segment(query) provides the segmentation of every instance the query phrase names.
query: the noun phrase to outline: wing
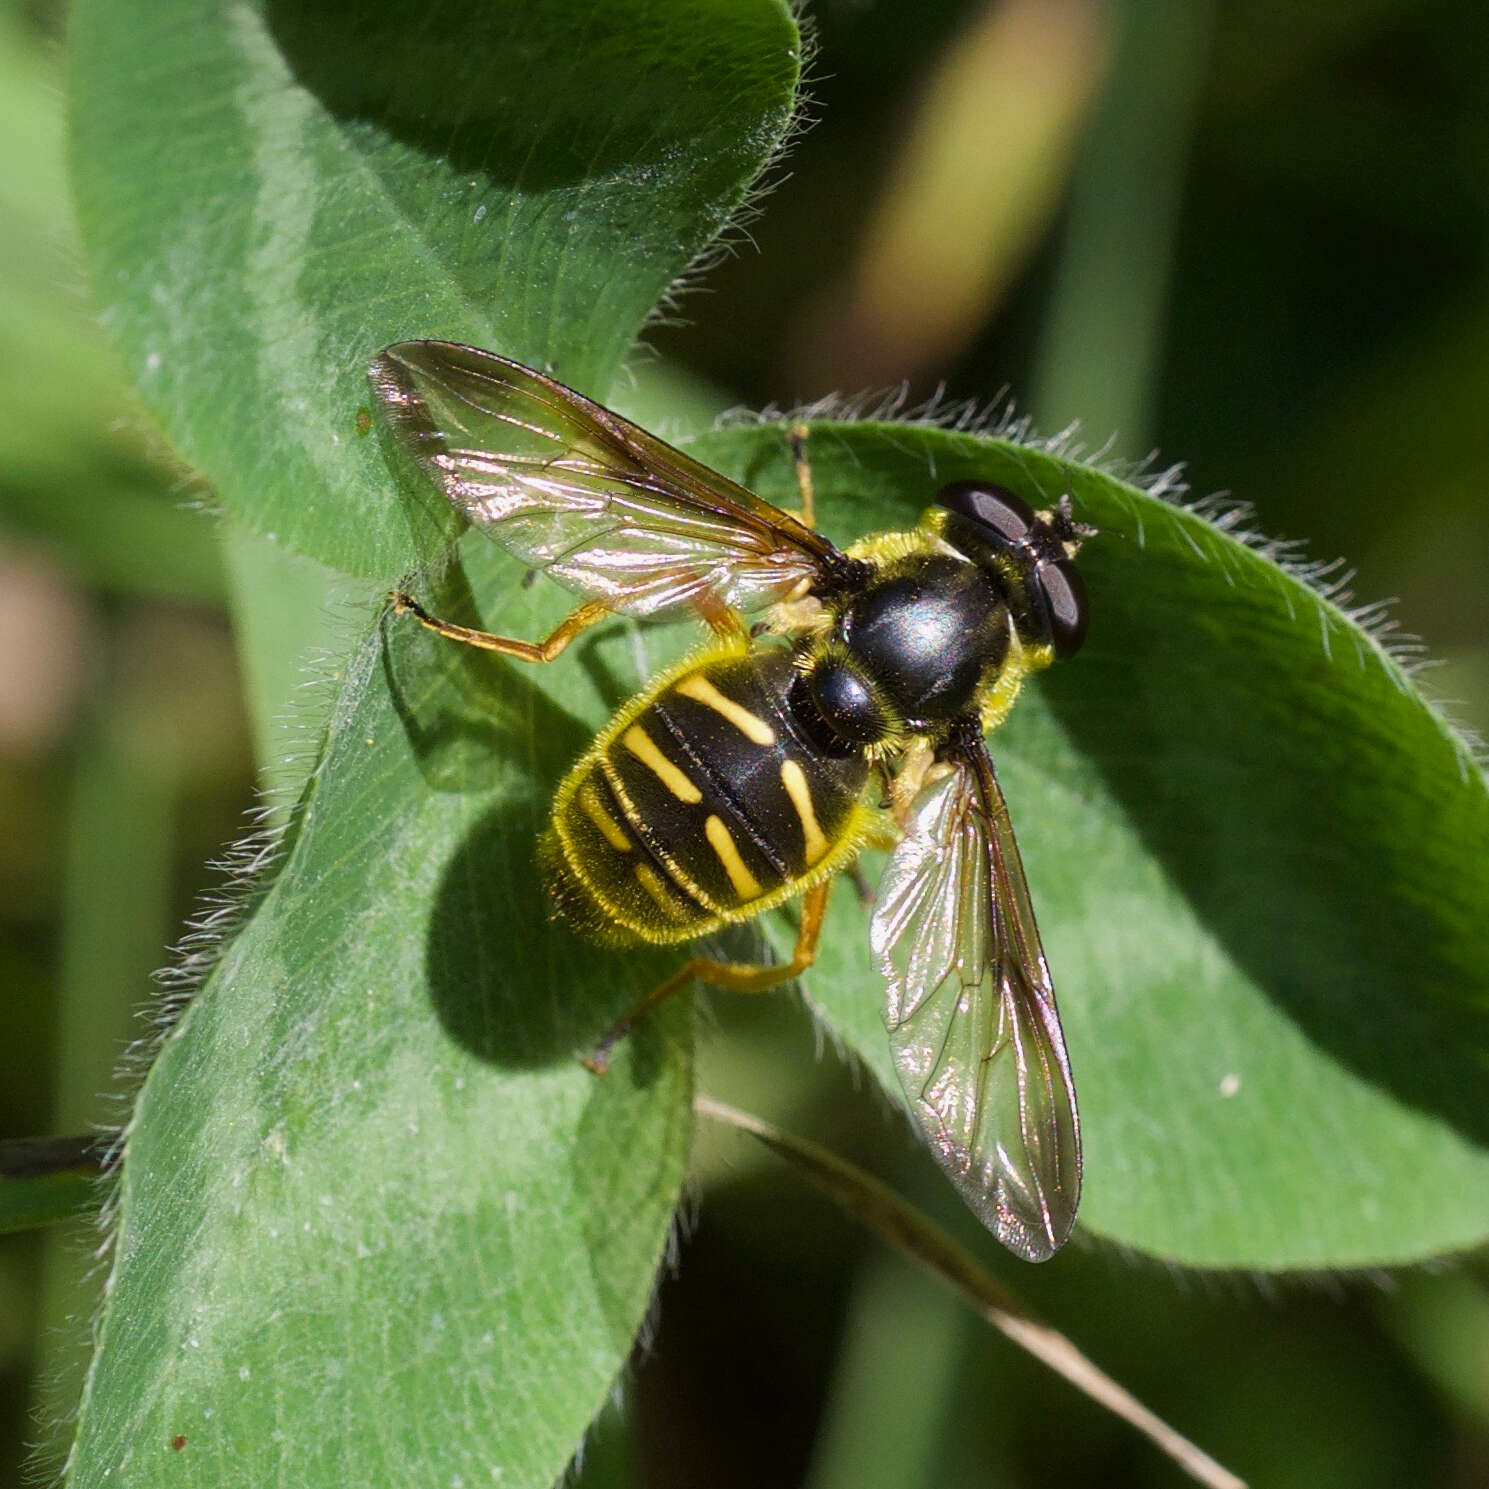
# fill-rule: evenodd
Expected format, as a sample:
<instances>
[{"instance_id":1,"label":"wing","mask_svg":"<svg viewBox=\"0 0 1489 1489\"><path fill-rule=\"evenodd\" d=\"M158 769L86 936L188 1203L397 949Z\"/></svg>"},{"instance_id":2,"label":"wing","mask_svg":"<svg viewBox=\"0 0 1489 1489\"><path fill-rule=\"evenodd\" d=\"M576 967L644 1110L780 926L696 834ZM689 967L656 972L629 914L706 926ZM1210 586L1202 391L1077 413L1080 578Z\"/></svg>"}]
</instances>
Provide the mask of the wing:
<instances>
[{"instance_id":1,"label":"wing","mask_svg":"<svg viewBox=\"0 0 1489 1489\"><path fill-rule=\"evenodd\" d=\"M724 606L748 612L783 598L804 580L821 580L848 562L834 546L786 513L555 380L491 353L446 341L410 341L385 348L368 368L372 389L394 434L453 505L525 563L616 612L636 616L670 616L691 608L708 614Z\"/></svg>"},{"instance_id":2,"label":"wing","mask_svg":"<svg viewBox=\"0 0 1489 1489\"><path fill-rule=\"evenodd\" d=\"M1031 1261L1046 1260L1065 1242L1073 1225L1081 1186L1080 1138L1074 1088L1056 1004L1004 798L980 736L970 737L953 752L951 773L924 787L913 802L907 832L887 866L871 928L871 943L889 984L886 1018L896 1067L913 1111L941 1163L973 1209L1004 1245Z\"/></svg>"}]
</instances>

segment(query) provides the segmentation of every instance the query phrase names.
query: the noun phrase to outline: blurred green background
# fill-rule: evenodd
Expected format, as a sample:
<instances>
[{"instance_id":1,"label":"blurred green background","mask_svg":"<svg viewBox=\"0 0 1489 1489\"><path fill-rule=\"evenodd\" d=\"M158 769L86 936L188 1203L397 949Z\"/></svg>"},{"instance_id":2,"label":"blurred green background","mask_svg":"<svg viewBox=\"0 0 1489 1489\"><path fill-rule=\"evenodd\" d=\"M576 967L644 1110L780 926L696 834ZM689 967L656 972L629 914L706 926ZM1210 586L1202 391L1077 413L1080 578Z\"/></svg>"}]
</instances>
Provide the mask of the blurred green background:
<instances>
[{"instance_id":1,"label":"blurred green background","mask_svg":"<svg viewBox=\"0 0 1489 1489\"><path fill-rule=\"evenodd\" d=\"M1115 457L1182 459L1196 493L1224 489L1255 505L1259 528L1355 566L1360 599L1400 598L1392 613L1440 659L1427 684L1468 728L1489 718L1489 12L1471 0L1134 0L818 1L810 122L735 249L651 329L628 402L679 429L720 409L907 385L909 398L996 399L1005 388L1046 433L1072 423ZM234 656L229 594L209 497L151 432L93 321L72 226L65 172L64 6L0 3L0 932L7 1038L0 1047L0 1136L74 1132L119 1116L117 1066L162 964L253 802L255 759ZM655 1332L626 1389L631 1409L600 1424L580 1482L645 1486L1171 1484L1183 1481L1151 1448L987 1331L742 1140L704 1128L679 1264L662 1283ZM1045 1273L1007 1262L1004 1279L1177 1427L1258 1485L1489 1485L1489 1294L1483 1257L1409 1275L1320 1281L1194 1276L1090 1246ZM720 1002L703 1087L814 1135L885 1174L953 1225L961 1224L896 1121L817 1042L801 1005L787 998ZM0 1485L19 1481L31 1444L61 1439L91 1304L95 1230L0 1238Z\"/></svg>"}]
</instances>

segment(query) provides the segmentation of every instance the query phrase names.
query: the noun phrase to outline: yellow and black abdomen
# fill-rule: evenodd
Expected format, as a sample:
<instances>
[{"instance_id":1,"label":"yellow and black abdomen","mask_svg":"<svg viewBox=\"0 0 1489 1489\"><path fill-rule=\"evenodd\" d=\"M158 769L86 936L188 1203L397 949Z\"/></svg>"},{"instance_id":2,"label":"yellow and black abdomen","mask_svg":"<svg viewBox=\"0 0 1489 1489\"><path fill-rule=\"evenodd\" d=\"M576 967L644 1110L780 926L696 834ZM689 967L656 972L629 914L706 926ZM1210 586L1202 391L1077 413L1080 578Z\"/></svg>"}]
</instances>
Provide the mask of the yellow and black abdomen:
<instances>
[{"instance_id":1,"label":"yellow and black abdomen","mask_svg":"<svg viewBox=\"0 0 1489 1489\"><path fill-rule=\"evenodd\" d=\"M689 660L622 708L565 779L556 796L552 826L544 845L545 864L556 901L568 917L603 940L675 942L707 934L725 924L750 918L843 868L857 853L874 817L860 802L870 769L862 755L828 757L802 737L791 719L787 697L795 672L790 653L778 647L756 651L739 641Z\"/></svg>"}]
</instances>

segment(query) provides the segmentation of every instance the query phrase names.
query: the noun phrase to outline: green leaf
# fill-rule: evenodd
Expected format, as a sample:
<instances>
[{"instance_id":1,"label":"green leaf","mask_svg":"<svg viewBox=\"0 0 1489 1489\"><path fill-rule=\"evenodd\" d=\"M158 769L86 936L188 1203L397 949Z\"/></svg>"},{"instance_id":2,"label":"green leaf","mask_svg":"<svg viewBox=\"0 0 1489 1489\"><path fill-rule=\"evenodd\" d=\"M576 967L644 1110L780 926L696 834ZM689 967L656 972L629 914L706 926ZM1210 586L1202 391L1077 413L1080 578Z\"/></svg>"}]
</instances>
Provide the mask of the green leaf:
<instances>
[{"instance_id":1,"label":"green leaf","mask_svg":"<svg viewBox=\"0 0 1489 1489\"><path fill-rule=\"evenodd\" d=\"M447 511L388 502L379 442L356 438L367 397L359 372L380 346L405 337L447 336L494 348L602 396L642 323L677 274L719 231L787 127L799 65L799 37L780 0L653 0L639 5L403 4L390 0L223 3L163 0L145 7L81 0L72 17L73 158L82 226L106 320L164 430L246 524L343 571L386 579L441 551L453 529Z\"/></svg>"},{"instance_id":2,"label":"green leaf","mask_svg":"<svg viewBox=\"0 0 1489 1489\"><path fill-rule=\"evenodd\" d=\"M603 1081L575 1059L660 976L659 959L602 957L550 921L533 869L534 846L554 774L585 738L570 712L592 687L582 670L554 676L572 695L561 704L506 667L404 626L372 630L347 666L331 733L291 828L283 867L151 1068L131 1122L119 1200L118 1258L80 1420L72 1484L105 1484L122 1463L140 1481L251 1485L278 1481L291 1463L297 1485L424 1480L550 1486L603 1402L645 1310L678 1193L690 1130L690 1050L683 1008L643 1030Z\"/></svg>"},{"instance_id":3,"label":"green leaf","mask_svg":"<svg viewBox=\"0 0 1489 1489\"><path fill-rule=\"evenodd\" d=\"M137 1100L120 1179L115 1265L79 1421L69 1482L377 1483L552 1485L608 1393L641 1323L680 1188L691 1121L690 1029L682 1006L640 1031L602 1082L575 1058L667 971L669 959L599 954L550 921L534 868L535 841L558 773L634 679L637 638L613 633L549 679L464 654L413 626L377 623L325 682L336 704L280 856L207 984L174 1026ZM364 417L366 360L398 337L449 335L487 344L603 393L653 303L736 205L789 122L799 38L778 0L670 0L630 7L185 4L133 8L82 0L73 14L74 158L85 234L109 324L163 425L245 525L344 574L384 577L444 549L454 521L428 493L399 493ZM233 568L241 632L254 640L258 700L284 696L284 668L269 668L270 606L291 580L242 543ZM562 597L512 586L515 628L539 632ZM457 569L435 599L448 614L470 609ZM313 604L280 635L311 635Z\"/></svg>"},{"instance_id":4,"label":"green leaf","mask_svg":"<svg viewBox=\"0 0 1489 1489\"><path fill-rule=\"evenodd\" d=\"M561 1459L609 1376L574 1364L614 1320L634 1320L646 1293L634 1268L610 1275L618 1238L589 1239L620 1218L656 1246L686 1141L683 1022L642 1025L610 1083L592 1083L569 1059L676 958L600 952L546 919L531 848L554 784L594 729L643 680L694 639L674 628L603 627L550 668L522 670L386 617L354 657L280 877L146 1084L126 1165L121 1245L151 1263L120 1271L82 1424L83 1463L111 1464L127 1443L164 1457L178 1430L208 1483L240 1464L246 1483L271 1471L274 1432L302 1441L332 1402L355 1424L376 1390L380 1440L351 1429L360 1474L419 1451L464 1476L483 1463L535 1484ZM1086 651L1033 686L994 741L1062 996L1086 1121L1088 1188L1083 1220L1098 1234L1192 1264L1275 1268L1396 1262L1479 1241L1486 1231L1481 1092L1485 789L1467 754L1371 641L1328 601L1201 519L1096 472L1012 444L912 426L817 424L811 443L826 529L841 540L910 521L936 483L977 472L1038 498L1071 488L1081 514L1104 529L1084 553L1095 619ZM890 1082L864 911L840 892L808 990L839 1032ZM435 602L444 613L527 637L544 634L569 603L473 533ZM696 442L701 456L777 500L789 500L791 473L778 430L729 430ZM317 1389L298 1396L251 1385L285 1359L303 1365ZM524 1347L487 1358L491 1331ZM485 1404L474 1432L462 1391ZM568 1425L532 1416L535 1398Z\"/></svg>"},{"instance_id":5,"label":"green leaf","mask_svg":"<svg viewBox=\"0 0 1489 1489\"><path fill-rule=\"evenodd\" d=\"M1198 1266L1281 1268L1352 1267L1405 1261L1480 1243L1489 1233L1489 943L1482 932L1489 893L1489 793L1472 757L1369 634L1296 577L1202 518L1100 473L1027 447L924 427L867 423L814 426L810 450L827 533L839 540L912 523L939 483L973 474L1004 482L1038 503L1071 490L1079 516L1103 529L1081 552L1093 619L1084 651L1039 677L991 742L1016 826L1066 1025L1084 1122L1086 1189L1080 1219L1095 1234ZM867 912L840 891L806 991L892 1092L897 1091L879 1015L880 981L867 950ZM794 488L777 430L721 431L690 446L699 457L785 503Z\"/></svg>"}]
</instances>

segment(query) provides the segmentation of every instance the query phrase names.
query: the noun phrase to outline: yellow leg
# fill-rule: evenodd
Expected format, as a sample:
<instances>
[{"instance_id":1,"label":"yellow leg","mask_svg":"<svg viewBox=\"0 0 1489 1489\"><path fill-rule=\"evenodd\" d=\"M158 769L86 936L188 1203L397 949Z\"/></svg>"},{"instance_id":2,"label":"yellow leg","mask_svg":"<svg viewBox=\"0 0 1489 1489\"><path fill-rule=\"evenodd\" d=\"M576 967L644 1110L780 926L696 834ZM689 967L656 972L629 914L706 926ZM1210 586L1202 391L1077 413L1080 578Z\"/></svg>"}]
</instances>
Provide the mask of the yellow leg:
<instances>
[{"instance_id":1,"label":"yellow leg","mask_svg":"<svg viewBox=\"0 0 1489 1489\"><path fill-rule=\"evenodd\" d=\"M577 608L543 642L537 643L504 637L444 621L432 616L412 597L402 592L396 592L390 597L395 611L412 615L427 629L456 642L534 663L545 663L554 660L582 631L611 614L607 608L597 602L589 602Z\"/></svg>"},{"instance_id":2,"label":"yellow leg","mask_svg":"<svg viewBox=\"0 0 1489 1489\"><path fill-rule=\"evenodd\" d=\"M792 453L802 506L796 516L808 528L815 528L814 490L810 464L806 452L806 444L810 431L806 423L797 423L788 428L786 437Z\"/></svg>"},{"instance_id":3,"label":"yellow leg","mask_svg":"<svg viewBox=\"0 0 1489 1489\"><path fill-rule=\"evenodd\" d=\"M583 1062L595 1074L605 1074L613 1047L630 1032L640 1020L695 980L743 994L765 991L794 978L809 967L815 958L831 881L824 881L807 891L803 903L800 926L793 954L787 963L767 965L725 963L706 958L694 958L655 989L610 1028Z\"/></svg>"},{"instance_id":4,"label":"yellow leg","mask_svg":"<svg viewBox=\"0 0 1489 1489\"><path fill-rule=\"evenodd\" d=\"M925 785L948 772L949 767L936 762L934 752L926 738L920 737L914 740L905 752L899 768L890 783L890 806L895 821L902 829L907 825L910 811L916 797Z\"/></svg>"},{"instance_id":5,"label":"yellow leg","mask_svg":"<svg viewBox=\"0 0 1489 1489\"><path fill-rule=\"evenodd\" d=\"M720 641L747 641L752 634L738 611L729 607L709 592L705 591L695 596L692 601L693 608L699 617Z\"/></svg>"}]
</instances>

